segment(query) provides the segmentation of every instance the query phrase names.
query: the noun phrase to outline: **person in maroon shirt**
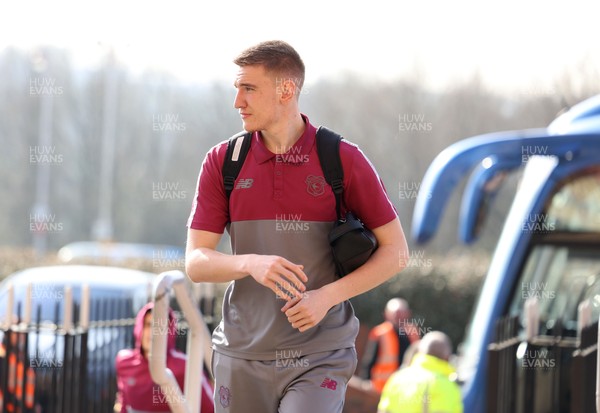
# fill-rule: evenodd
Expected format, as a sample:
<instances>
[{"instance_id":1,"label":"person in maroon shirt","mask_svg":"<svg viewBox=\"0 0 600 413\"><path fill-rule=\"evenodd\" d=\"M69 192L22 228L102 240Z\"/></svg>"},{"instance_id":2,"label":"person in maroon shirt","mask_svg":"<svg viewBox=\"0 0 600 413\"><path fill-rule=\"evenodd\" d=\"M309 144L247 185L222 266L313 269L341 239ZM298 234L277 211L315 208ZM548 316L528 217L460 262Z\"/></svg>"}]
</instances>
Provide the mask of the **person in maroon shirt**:
<instances>
[{"instance_id":1,"label":"person in maroon shirt","mask_svg":"<svg viewBox=\"0 0 600 413\"><path fill-rule=\"evenodd\" d=\"M169 399L175 400L176 395L163 393L159 385L153 381L150 373L149 360L150 347L153 334L168 334L167 343L167 366L175 377L180 388L183 393L187 355L175 349L176 333L176 323L173 312L170 308L168 326L152 326L152 316L153 302L148 302L138 313L135 320L134 331L135 345L133 349L121 349L115 359L118 392L116 399L115 410L124 413L170 412ZM200 409L202 413L214 413L214 406L211 397L213 390L208 378L205 374L202 381Z\"/></svg>"},{"instance_id":2,"label":"person in maroon shirt","mask_svg":"<svg viewBox=\"0 0 600 413\"><path fill-rule=\"evenodd\" d=\"M286 42L268 40L244 51L233 61L240 67L234 83L237 90L234 105L240 114L244 129L252 133L249 151L229 199L223 185L222 170L228 141L221 142L207 153L199 175L197 191L188 223L186 272L193 282L230 282L224 297L223 319L213 334L213 371L215 375L215 403L217 412L342 412L346 386L356 367L355 339L358 332L358 321L348 300L379 285L402 270L408 248L398 216L375 169L357 146L345 140L340 144L340 156L344 172L344 208L353 212L374 232L379 247L365 264L343 278L337 277L327 235L336 219L335 197L324 179L315 144L316 129L299 109L299 98L304 79L304 65L298 53ZM232 255L215 250L226 228L231 236Z\"/></svg>"}]
</instances>

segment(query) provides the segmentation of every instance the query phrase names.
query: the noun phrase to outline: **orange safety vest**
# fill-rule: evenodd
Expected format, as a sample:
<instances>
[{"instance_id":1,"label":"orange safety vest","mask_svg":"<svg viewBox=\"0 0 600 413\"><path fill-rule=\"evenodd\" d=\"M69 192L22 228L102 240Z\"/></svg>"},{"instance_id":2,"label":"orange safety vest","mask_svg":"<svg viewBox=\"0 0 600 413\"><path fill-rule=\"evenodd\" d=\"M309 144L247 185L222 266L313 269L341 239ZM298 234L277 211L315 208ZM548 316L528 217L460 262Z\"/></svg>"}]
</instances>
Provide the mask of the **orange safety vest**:
<instances>
[{"instance_id":1,"label":"orange safety vest","mask_svg":"<svg viewBox=\"0 0 600 413\"><path fill-rule=\"evenodd\" d=\"M30 409L34 407L35 401L35 371L29 366L25 366L24 360L18 360L17 355L13 349L8 356L8 377L7 388L9 395L8 400L4 401L4 394L0 393L0 411L4 411L4 407L8 413L15 412L16 408L14 401L23 401L26 408ZM24 347L27 334L21 334L13 333L11 337L12 348L17 347L16 351L24 357L26 356L24 352ZM25 375L25 389L23 389L23 379ZM11 401L10 394L16 399ZM25 397L23 397L23 390L25 390Z\"/></svg>"},{"instance_id":2,"label":"orange safety vest","mask_svg":"<svg viewBox=\"0 0 600 413\"><path fill-rule=\"evenodd\" d=\"M378 348L377 358L375 363L371 369L371 381L374 388L381 393L388 378L398 369L399 365L398 361L399 357L399 340L393 324L387 321L375 327L369 335L369 339L379 343Z\"/></svg>"},{"instance_id":3,"label":"orange safety vest","mask_svg":"<svg viewBox=\"0 0 600 413\"><path fill-rule=\"evenodd\" d=\"M34 407L35 399L35 374L34 369L28 366L26 374L25 393L25 397L24 402L26 408L30 409Z\"/></svg>"},{"instance_id":4,"label":"orange safety vest","mask_svg":"<svg viewBox=\"0 0 600 413\"><path fill-rule=\"evenodd\" d=\"M7 355L8 359L8 370L7 387L8 395L5 408L6 408L6 412L11 413L15 411L14 398L16 386L17 364L17 357L15 353L14 354L14 349L17 343L17 338L16 333L11 333L11 347L12 351ZM3 397L4 400L4 394Z\"/></svg>"},{"instance_id":5,"label":"orange safety vest","mask_svg":"<svg viewBox=\"0 0 600 413\"><path fill-rule=\"evenodd\" d=\"M381 393L386 382L389 378L399 367L400 342L398 337L398 333L391 322L387 321L373 328L369 334L369 340L379 342L377 357L376 361L370 371L372 385L375 390ZM406 331L411 344L419 339L418 334L413 334L417 331Z\"/></svg>"}]
</instances>

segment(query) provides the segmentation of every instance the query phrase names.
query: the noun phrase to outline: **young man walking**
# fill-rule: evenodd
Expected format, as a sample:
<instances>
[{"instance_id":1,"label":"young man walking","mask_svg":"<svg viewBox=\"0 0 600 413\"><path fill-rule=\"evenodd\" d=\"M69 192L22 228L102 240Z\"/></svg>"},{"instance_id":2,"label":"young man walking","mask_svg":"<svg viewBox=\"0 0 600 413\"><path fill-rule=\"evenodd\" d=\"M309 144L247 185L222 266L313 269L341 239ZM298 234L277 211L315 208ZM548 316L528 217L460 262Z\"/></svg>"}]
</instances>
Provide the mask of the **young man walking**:
<instances>
[{"instance_id":1,"label":"young man walking","mask_svg":"<svg viewBox=\"0 0 600 413\"><path fill-rule=\"evenodd\" d=\"M304 79L304 64L296 51L284 41L267 41L245 50L234 61L239 67L234 84L237 90L234 106L239 111L245 131L252 132L250 148L229 198L224 188L222 170L227 149L227 140L209 150L203 162L188 226L186 272L193 282L231 282L224 296L223 319L213 335L216 412L341 412L347 383L356 368L355 340L358 330L358 321L348 300L377 286L402 270L402 257L407 255L407 246L399 219L373 166L356 146L343 139L339 151L344 173L343 207L355 213L377 238L378 248L364 265L342 278L337 277L327 236L336 218L336 204L334 194L324 178L315 143L316 129L299 109L299 98ZM232 256L215 250L226 226L231 238Z\"/></svg>"}]
</instances>

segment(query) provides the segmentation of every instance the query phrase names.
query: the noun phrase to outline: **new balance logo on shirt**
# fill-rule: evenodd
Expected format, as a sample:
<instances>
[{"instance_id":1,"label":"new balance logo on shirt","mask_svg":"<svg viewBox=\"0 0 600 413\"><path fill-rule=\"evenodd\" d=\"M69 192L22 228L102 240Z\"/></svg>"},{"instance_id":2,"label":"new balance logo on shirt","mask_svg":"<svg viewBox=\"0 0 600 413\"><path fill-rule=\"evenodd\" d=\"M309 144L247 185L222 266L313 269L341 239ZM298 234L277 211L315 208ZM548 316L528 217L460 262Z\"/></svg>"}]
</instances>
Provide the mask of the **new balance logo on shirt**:
<instances>
[{"instance_id":1,"label":"new balance logo on shirt","mask_svg":"<svg viewBox=\"0 0 600 413\"><path fill-rule=\"evenodd\" d=\"M254 180L251 178L248 178L244 179L240 179L237 183L235 189L246 189L251 188Z\"/></svg>"}]
</instances>

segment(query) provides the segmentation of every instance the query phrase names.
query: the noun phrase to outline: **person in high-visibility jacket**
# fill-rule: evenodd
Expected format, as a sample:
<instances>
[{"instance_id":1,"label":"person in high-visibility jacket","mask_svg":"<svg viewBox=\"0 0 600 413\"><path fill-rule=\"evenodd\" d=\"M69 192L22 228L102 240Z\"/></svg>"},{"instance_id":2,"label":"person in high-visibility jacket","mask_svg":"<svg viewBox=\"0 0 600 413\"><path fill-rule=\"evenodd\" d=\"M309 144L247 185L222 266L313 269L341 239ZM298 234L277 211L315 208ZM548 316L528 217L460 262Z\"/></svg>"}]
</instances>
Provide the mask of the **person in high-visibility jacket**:
<instances>
[{"instance_id":1,"label":"person in high-visibility jacket","mask_svg":"<svg viewBox=\"0 0 600 413\"><path fill-rule=\"evenodd\" d=\"M395 372L385 384L378 407L378 413L463 413L463 406L460 388L454 380L456 375L454 369L448 360L452 352L452 345L447 335L438 331L433 331L426 334L419 343L417 353L413 358L410 365Z\"/></svg>"},{"instance_id":2,"label":"person in high-visibility jacket","mask_svg":"<svg viewBox=\"0 0 600 413\"><path fill-rule=\"evenodd\" d=\"M389 377L398 369L401 364L406 351L412 343L416 343L420 339L419 329L411 320L411 311L406 300L399 298L393 298L387 302L384 312L385 321L373 328L370 332L363 358L360 376L367 381L372 389L380 393Z\"/></svg>"}]
</instances>

